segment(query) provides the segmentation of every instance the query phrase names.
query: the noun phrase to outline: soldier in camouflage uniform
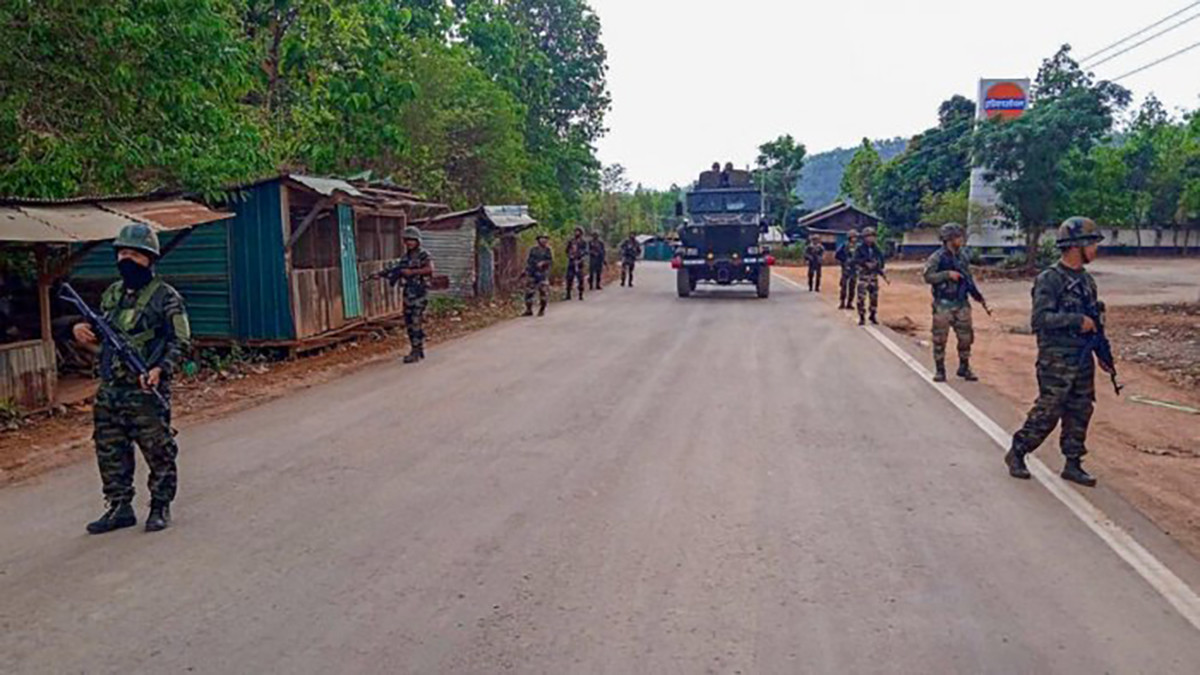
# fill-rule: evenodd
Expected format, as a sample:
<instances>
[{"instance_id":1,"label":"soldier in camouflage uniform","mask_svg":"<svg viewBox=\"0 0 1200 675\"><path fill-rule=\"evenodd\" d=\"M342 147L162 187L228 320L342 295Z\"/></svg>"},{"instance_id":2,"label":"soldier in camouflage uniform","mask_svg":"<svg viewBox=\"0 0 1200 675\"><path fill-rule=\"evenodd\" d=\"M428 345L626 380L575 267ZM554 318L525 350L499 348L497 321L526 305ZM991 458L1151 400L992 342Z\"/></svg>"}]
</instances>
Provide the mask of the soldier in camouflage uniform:
<instances>
[{"instance_id":1,"label":"soldier in camouflage uniform","mask_svg":"<svg viewBox=\"0 0 1200 675\"><path fill-rule=\"evenodd\" d=\"M526 268L523 275L526 279L526 289L524 297L526 310L523 316L533 316L533 300L536 293L539 299L539 307L538 316L543 316L548 302L549 282L549 277L553 262L553 254L549 244L549 237L545 234L539 234L537 238L537 245L530 250L527 259Z\"/></svg>"},{"instance_id":2,"label":"soldier in camouflage uniform","mask_svg":"<svg viewBox=\"0 0 1200 675\"><path fill-rule=\"evenodd\" d=\"M634 272L637 260L642 254L642 248L638 242L635 233L630 233L627 239L621 243L620 247L621 265L621 285L632 287L634 282Z\"/></svg>"},{"instance_id":3,"label":"soldier in camouflage uniform","mask_svg":"<svg viewBox=\"0 0 1200 675\"><path fill-rule=\"evenodd\" d=\"M879 287L879 277L885 274L885 260L882 252L876 244L876 234L874 228L868 227L862 233L864 241L855 249L854 264L857 276L857 309L859 316L859 325L865 325L868 307L867 302L869 297L869 317L872 324L877 324L877 311Z\"/></svg>"},{"instance_id":4,"label":"soldier in camouflage uniform","mask_svg":"<svg viewBox=\"0 0 1200 675\"><path fill-rule=\"evenodd\" d=\"M839 309L851 310L855 301L857 288L857 272L854 265L854 257L857 249L858 231L850 230L847 235L847 241L836 249L835 257L840 265L841 271L839 301Z\"/></svg>"},{"instance_id":5,"label":"soldier in camouflage uniform","mask_svg":"<svg viewBox=\"0 0 1200 675\"><path fill-rule=\"evenodd\" d=\"M810 292L820 292L823 259L825 251L819 235L814 234L810 238L804 252L804 257L808 266L808 286Z\"/></svg>"},{"instance_id":6,"label":"soldier in camouflage uniform","mask_svg":"<svg viewBox=\"0 0 1200 675\"><path fill-rule=\"evenodd\" d=\"M149 468L150 511L144 528L149 532L161 531L170 524L170 506L176 495L178 449L171 426L170 383L188 349L192 333L180 293L154 274L154 265L161 252L157 236L146 224L136 223L124 227L114 242L121 280L111 285L102 296L99 313L142 356L150 371L143 377L134 376L109 348L101 347L100 361L101 383L94 402L94 439L103 492L108 508L104 514L86 527L90 534L100 534L136 525L137 519L133 509L135 464L134 443L140 448ZM74 325L73 335L80 343L95 345L99 342L89 323ZM166 403L161 403L152 390L157 389Z\"/></svg>"},{"instance_id":7,"label":"soldier in camouflage uniform","mask_svg":"<svg viewBox=\"0 0 1200 675\"><path fill-rule=\"evenodd\" d=\"M956 335L959 360L958 377L974 382L978 379L970 367L971 348L974 340L974 334L970 298L987 306L970 275L970 263L965 251L965 232L961 225L954 223L946 223L939 232L944 246L928 258L924 268L924 281L932 287L933 302L932 309L932 339L936 373L933 381L946 382L945 357L951 327Z\"/></svg>"},{"instance_id":8,"label":"soldier in camouflage uniform","mask_svg":"<svg viewBox=\"0 0 1200 675\"><path fill-rule=\"evenodd\" d=\"M1038 448L1061 421L1061 450L1066 459L1061 476L1066 480L1090 487L1097 481L1082 468L1082 458L1087 452L1085 444L1088 426L1094 410L1096 361L1086 344L1102 325L1103 304L1099 302L1096 283L1084 267L1097 258L1099 242L1103 240L1094 222L1085 218L1073 217L1063 223L1058 230L1058 244L1063 254L1058 264L1040 274L1033 287L1032 327L1038 338L1037 372L1039 396L1022 428L1014 435L1012 446L1004 458L1010 475L1021 480L1031 478L1024 457ZM1091 317L1092 312L1101 317L1101 324Z\"/></svg>"},{"instance_id":9,"label":"soldier in camouflage uniform","mask_svg":"<svg viewBox=\"0 0 1200 675\"><path fill-rule=\"evenodd\" d=\"M606 263L606 247L600 236L600 232L593 232L590 240L588 244L588 286L590 290L601 290L603 269Z\"/></svg>"},{"instance_id":10,"label":"soldier in camouflage uniform","mask_svg":"<svg viewBox=\"0 0 1200 675\"><path fill-rule=\"evenodd\" d=\"M588 243L584 238L583 228L575 228L574 237L566 245L567 264L566 277L566 299L571 299L573 286L577 283L579 300L584 300L584 262L588 254Z\"/></svg>"},{"instance_id":11,"label":"soldier in camouflage uniform","mask_svg":"<svg viewBox=\"0 0 1200 675\"><path fill-rule=\"evenodd\" d=\"M404 357L403 362L409 364L418 362L424 358L425 333L423 327L423 317L428 305L428 283L434 272L432 257L422 247L422 233L416 226L407 226L403 234L405 253L399 260L384 271L384 275L398 275L398 280L403 283L403 313L407 335L410 343L410 353Z\"/></svg>"}]
</instances>

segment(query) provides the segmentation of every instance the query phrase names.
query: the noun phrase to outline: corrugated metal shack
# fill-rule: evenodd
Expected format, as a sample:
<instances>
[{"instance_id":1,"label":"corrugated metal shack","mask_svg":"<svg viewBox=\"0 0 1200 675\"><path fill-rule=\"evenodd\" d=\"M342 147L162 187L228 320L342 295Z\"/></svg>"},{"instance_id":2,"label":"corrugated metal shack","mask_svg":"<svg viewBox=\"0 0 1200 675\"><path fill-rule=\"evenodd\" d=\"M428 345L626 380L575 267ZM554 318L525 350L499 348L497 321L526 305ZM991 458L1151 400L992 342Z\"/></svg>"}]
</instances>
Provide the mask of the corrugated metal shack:
<instances>
[{"instance_id":1,"label":"corrugated metal shack","mask_svg":"<svg viewBox=\"0 0 1200 675\"><path fill-rule=\"evenodd\" d=\"M832 241L835 247L840 245L845 241L847 233L851 230L861 230L867 227L878 227L880 222L879 217L847 202L837 201L830 205L803 217L797 223L806 237L810 234L820 234L827 245Z\"/></svg>"},{"instance_id":2,"label":"corrugated metal shack","mask_svg":"<svg viewBox=\"0 0 1200 675\"><path fill-rule=\"evenodd\" d=\"M519 258L517 234L536 225L537 221L530 217L527 206L518 205L478 206L470 210L446 214L413 223L422 229L425 248L431 253L437 271L448 275L450 282L449 293L457 297L490 297L496 294L506 294L515 288L523 265Z\"/></svg>"},{"instance_id":3,"label":"corrugated metal shack","mask_svg":"<svg viewBox=\"0 0 1200 675\"><path fill-rule=\"evenodd\" d=\"M158 231L163 244L162 270L181 262L172 254L176 247L197 232L206 232L196 237L198 242L232 214L213 211L200 204L173 196L94 197L57 201L0 198L0 247L33 249L37 274L36 317L21 316L11 308L19 306L16 289L5 287L4 294L10 311L19 316L5 318L16 335L3 335L0 339L11 341L0 344L0 402L12 400L25 410L39 409L55 401L58 384L58 363L55 340L74 321L63 311L59 313L50 292L55 279L61 277L83 256L102 260L111 272L114 268L114 255L111 249L100 244L115 237L119 230L131 221L143 222ZM79 289L91 303L96 303L100 293ZM210 227L193 228L205 224Z\"/></svg>"},{"instance_id":4,"label":"corrugated metal shack","mask_svg":"<svg viewBox=\"0 0 1200 675\"><path fill-rule=\"evenodd\" d=\"M235 213L233 219L194 235L178 247L173 264L160 270L173 283L178 282L193 318L193 331L199 343L235 343L303 349L326 344L363 325L392 318L402 311L401 293L381 280L360 281L401 255L401 232L409 222L449 211L446 206L426 201L404 188L386 184L351 183L343 180L287 174L229 190L225 208ZM79 278L109 279L113 270L106 260L88 258L76 268Z\"/></svg>"}]
</instances>

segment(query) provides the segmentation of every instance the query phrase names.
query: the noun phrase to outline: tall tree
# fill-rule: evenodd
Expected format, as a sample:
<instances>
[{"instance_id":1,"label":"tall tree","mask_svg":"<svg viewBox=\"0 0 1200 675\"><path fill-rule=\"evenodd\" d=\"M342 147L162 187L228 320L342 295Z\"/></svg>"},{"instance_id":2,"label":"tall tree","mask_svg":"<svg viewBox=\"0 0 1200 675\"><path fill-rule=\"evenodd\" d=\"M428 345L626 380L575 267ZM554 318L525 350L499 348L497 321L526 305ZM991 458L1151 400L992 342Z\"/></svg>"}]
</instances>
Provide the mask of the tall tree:
<instances>
[{"instance_id":1,"label":"tall tree","mask_svg":"<svg viewBox=\"0 0 1200 675\"><path fill-rule=\"evenodd\" d=\"M843 175L840 188L843 196L847 197L855 203L865 208L872 208L872 197L871 192L882 168L882 162L880 156L869 139L864 138L861 145L852 158Z\"/></svg>"},{"instance_id":2,"label":"tall tree","mask_svg":"<svg viewBox=\"0 0 1200 675\"><path fill-rule=\"evenodd\" d=\"M1109 82L1096 82L1069 57L1070 47L1065 45L1057 54L1044 62L1039 72L1034 103L1026 114L1013 120L995 119L981 127L975 138L975 161L984 168L1001 195L1003 215L1024 232L1028 263L1034 266L1041 235L1052 222L1064 215L1062 207L1067 203L1068 160L1073 153L1085 153L1112 128L1115 112L1129 103L1130 95L1124 88Z\"/></svg>"},{"instance_id":3,"label":"tall tree","mask_svg":"<svg viewBox=\"0 0 1200 675\"><path fill-rule=\"evenodd\" d=\"M775 223L782 225L790 209L800 202L795 193L795 187L804 164L806 149L803 144L798 144L789 133L759 146L759 154L756 160L757 169L755 175L759 185L763 191L766 202L766 210Z\"/></svg>"}]
</instances>

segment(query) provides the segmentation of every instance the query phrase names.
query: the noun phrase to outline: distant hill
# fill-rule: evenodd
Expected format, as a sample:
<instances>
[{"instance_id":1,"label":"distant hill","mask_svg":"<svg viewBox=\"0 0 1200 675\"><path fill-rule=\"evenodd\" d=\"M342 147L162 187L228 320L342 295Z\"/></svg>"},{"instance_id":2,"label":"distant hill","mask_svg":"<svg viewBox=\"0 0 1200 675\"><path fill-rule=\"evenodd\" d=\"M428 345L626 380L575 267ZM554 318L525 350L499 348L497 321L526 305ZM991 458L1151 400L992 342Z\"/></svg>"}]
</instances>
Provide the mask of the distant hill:
<instances>
[{"instance_id":1,"label":"distant hill","mask_svg":"<svg viewBox=\"0 0 1200 675\"><path fill-rule=\"evenodd\" d=\"M797 188L797 194L804 200L800 207L809 210L816 210L826 206L836 200L840 191L840 183L846 167L857 150L858 145L848 148L840 148L810 156L806 159ZM885 162L902 153L906 147L908 140L901 138L877 141L873 144Z\"/></svg>"}]
</instances>

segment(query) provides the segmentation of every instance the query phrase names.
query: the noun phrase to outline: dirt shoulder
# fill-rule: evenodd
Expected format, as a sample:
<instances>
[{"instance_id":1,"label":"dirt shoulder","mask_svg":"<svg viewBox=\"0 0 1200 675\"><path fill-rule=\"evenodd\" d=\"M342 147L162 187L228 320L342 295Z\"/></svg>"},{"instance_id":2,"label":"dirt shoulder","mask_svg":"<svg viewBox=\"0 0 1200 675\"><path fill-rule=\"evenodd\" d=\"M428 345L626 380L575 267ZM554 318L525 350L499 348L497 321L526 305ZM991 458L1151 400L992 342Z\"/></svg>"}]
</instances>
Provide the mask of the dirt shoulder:
<instances>
[{"instance_id":1,"label":"dirt shoulder","mask_svg":"<svg viewBox=\"0 0 1200 675\"><path fill-rule=\"evenodd\" d=\"M1167 261L1176 274L1165 281L1161 268L1145 260L1125 261L1106 261L1097 275L1102 297L1109 305L1109 334L1119 358L1118 366L1126 389L1119 399L1105 378L1097 380L1098 403L1089 440L1089 463L1101 479L1168 534L1200 558L1200 415L1138 402L1149 398L1200 410L1200 307L1171 302L1195 293L1194 279L1200 278L1200 260ZM981 309L975 312L976 340L972 365L986 385L1023 414L1038 395L1035 375L1036 343L1029 329L1030 280L982 279L980 285L996 313L991 319ZM930 350L930 293L919 277L918 265L901 263L889 270L892 284L881 288L880 321L915 341L922 350ZM836 304L839 272L836 266L826 266L823 299ZM1052 467L1058 467L1057 440L1052 438L1038 453ZM780 271L799 281L804 270L785 268ZM949 357L951 368L955 364L953 337ZM1155 270L1153 275L1138 274L1141 269Z\"/></svg>"}]
</instances>

